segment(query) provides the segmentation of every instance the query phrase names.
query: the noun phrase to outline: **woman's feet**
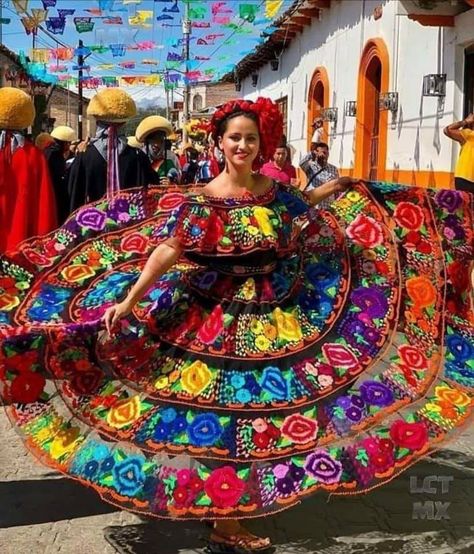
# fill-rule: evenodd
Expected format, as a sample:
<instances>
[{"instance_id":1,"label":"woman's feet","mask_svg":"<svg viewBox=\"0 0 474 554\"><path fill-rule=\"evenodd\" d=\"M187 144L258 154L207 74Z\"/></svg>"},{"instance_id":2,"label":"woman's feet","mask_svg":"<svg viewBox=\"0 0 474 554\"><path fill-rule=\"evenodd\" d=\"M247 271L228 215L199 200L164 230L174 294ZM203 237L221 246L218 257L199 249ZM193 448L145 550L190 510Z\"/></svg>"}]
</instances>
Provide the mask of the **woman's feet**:
<instances>
[{"instance_id":1,"label":"woman's feet","mask_svg":"<svg viewBox=\"0 0 474 554\"><path fill-rule=\"evenodd\" d=\"M224 520L215 523L209 539L208 550L211 554L252 554L256 553L261 554L273 551L269 538L263 538L252 534L246 529L236 520Z\"/></svg>"}]
</instances>

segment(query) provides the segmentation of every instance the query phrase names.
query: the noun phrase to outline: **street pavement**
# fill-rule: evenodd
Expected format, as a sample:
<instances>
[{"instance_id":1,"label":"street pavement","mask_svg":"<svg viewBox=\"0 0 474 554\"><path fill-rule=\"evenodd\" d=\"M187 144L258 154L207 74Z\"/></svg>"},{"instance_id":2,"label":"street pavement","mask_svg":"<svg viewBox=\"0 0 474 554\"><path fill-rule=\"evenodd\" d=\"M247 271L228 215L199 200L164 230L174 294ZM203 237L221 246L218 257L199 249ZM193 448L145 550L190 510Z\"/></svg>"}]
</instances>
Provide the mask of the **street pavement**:
<instances>
[{"instance_id":1,"label":"street pavement","mask_svg":"<svg viewBox=\"0 0 474 554\"><path fill-rule=\"evenodd\" d=\"M364 495L344 496L317 494L298 506L278 515L248 522L251 530L272 538L277 554L452 554L474 554L474 430L472 426L443 450L413 467L385 486ZM4 413L0 411L0 554L112 554L116 553L147 554L194 554L204 552L206 529L200 522L150 521L119 510L101 501L96 493L40 465L24 449L20 439L11 427ZM433 475L431 482L425 481L426 492L421 492L423 479ZM421 504L426 512L419 512Z\"/></svg>"}]
</instances>

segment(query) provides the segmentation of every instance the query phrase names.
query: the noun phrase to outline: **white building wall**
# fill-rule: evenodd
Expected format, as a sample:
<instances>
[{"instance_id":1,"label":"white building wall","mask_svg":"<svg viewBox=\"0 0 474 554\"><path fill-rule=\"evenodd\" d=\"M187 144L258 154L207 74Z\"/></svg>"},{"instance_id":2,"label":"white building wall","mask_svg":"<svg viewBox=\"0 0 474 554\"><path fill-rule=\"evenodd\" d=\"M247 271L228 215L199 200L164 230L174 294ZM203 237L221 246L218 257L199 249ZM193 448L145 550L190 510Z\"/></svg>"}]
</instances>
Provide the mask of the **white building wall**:
<instances>
[{"instance_id":1,"label":"white building wall","mask_svg":"<svg viewBox=\"0 0 474 554\"><path fill-rule=\"evenodd\" d=\"M344 101L357 99L358 72L363 49L369 39L382 37L388 51L390 63L389 74L389 90L399 92L399 108L395 121L389 113L386 168L408 172L421 171L452 172L457 155L456 148L443 134L442 128L462 115L462 81L458 73L463 64L463 51L458 42L474 42L474 9L456 17L456 28L425 27L408 18L402 3L397 0L387 0L383 3L383 16L376 22L373 17L374 8L381 4L380 0L369 0L358 2L332 0L330 9L324 10L321 21L316 20L294 39L281 56L279 72L272 72L269 64L260 69L257 88L252 87L250 76L242 82L243 97L251 99L261 96L268 96L275 100L288 95L288 140L297 152L292 162L297 163L300 157L307 149L307 130L308 92L314 69L320 65L327 69L330 87L330 105L339 109L336 129L330 128L331 162L345 169L353 168L355 159L355 117L344 117ZM447 73L447 98L422 97L423 76L430 73Z\"/></svg>"}]
</instances>

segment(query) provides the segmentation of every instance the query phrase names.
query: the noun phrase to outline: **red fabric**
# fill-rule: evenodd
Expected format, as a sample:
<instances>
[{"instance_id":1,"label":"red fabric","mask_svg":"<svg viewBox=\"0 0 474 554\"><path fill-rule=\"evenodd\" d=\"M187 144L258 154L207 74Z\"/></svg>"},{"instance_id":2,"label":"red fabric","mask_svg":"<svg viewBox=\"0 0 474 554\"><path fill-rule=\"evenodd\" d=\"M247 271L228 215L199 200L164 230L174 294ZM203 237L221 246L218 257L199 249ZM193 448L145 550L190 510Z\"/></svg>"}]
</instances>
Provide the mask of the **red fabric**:
<instances>
[{"instance_id":1,"label":"red fabric","mask_svg":"<svg viewBox=\"0 0 474 554\"><path fill-rule=\"evenodd\" d=\"M0 150L0 252L14 249L19 243L27 238L48 233L57 226L57 216L54 192L44 155L36 146L28 142L22 147L17 149L11 159L11 164L7 159L8 153L4 150Z\"/></svg>"}]
</instances>

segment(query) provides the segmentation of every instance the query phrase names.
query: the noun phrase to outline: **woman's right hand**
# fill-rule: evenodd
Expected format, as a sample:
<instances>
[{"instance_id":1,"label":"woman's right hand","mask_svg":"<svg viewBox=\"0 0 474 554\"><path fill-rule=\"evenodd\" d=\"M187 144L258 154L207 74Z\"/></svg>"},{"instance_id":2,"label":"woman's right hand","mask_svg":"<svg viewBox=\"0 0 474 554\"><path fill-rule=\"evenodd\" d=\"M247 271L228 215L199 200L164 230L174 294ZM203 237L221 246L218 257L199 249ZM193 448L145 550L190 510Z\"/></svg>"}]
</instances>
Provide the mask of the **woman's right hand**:
<instances>
[{"instance_id":1,"label":"woman's right hand","mask_svg":"<svg viewBox=\"0 0 474 554\"><path fill-rule=\"evenodd\" d=\"M130 303L124 301L109 307L106 311L103 317L104 322L109 336L112 335L113 330L122 319L129 315L132 311L133 307Z\"/></svg>"}]
</instances>

